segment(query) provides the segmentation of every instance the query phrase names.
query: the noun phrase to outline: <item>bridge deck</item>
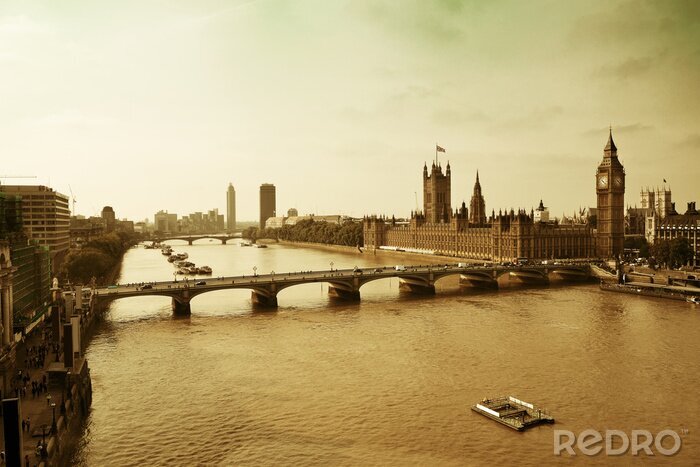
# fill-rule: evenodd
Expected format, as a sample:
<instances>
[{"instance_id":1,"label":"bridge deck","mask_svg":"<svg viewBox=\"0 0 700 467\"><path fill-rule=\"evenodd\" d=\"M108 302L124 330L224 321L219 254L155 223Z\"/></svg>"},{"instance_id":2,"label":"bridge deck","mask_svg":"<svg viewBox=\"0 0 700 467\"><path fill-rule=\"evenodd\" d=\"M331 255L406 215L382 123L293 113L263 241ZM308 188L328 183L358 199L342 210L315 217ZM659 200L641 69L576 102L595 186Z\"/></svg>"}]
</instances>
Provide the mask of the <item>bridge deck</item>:
<instances>
[{"instance_id":1,"label":"bridge deck","mask_svg":"<svg viewBox=\"0 0 700 467\"><path fill-rule=\"evenodd\" d=\"M390 267L367 267L356 271L352 269L277 273L220 277L211 277L188 280L149 282L150 288L144 288L138 284L130 284L96 288L94 292L97 299L114 299L122 297L153 295L174 295L187 289L192 293L200 294L206 291L233 289L265 289L274 285L279 289L303 283L328 282L346 283L355 279L362 284L377 279L392 277L422 279L432 282L449 275L465 274L489 276L495 279L500 275L512 272L531 272L545 275L557 271L574 271L589 272L588 264L543 265L531 266L470 266L448 265L407 266L401 270ZM206 282L202 285L196 285L197 282Z\"/></svg>"}]
</instances>

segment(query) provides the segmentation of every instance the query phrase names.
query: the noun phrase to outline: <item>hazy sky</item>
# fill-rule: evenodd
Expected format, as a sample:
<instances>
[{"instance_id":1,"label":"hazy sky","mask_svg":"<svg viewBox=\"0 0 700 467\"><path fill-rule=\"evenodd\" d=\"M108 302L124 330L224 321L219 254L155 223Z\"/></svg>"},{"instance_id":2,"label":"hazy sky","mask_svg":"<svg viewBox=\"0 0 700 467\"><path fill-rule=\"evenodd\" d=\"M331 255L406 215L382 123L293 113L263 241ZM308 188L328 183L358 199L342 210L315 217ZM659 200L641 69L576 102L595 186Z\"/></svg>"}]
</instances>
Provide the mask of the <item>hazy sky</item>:
<instances>
[{"instance_id":1,"label":"hazy sky","mask_svg":"<svg viewBox=\"0 0 700 467\"><path fill-rule=\"evenodd\" d=\"M469 199L478 168L488 210L536 206L541 197L556 215L595 204L595 170L602 157L610 123L627 175L627 204L639 203L640 187L668 181L682 213L688 201L700 199L700 1L394 1L270 0L248 1L0 1L0 150L3 174L37 175L37 180L67 194L72 187L78 214L96 215L104 205L113 205L118 217L144 219L162 208L181 215L216 207L225 212L225 194L229 181L237 188L238 220L258 219L258 186L266 181L277 185L277 213L296 206L301 213L392 214L405 217L420 202L423 162L432 160L436 141L448 151L440 159L451 161L453 207Z\"/></svg>"}]
</instances>

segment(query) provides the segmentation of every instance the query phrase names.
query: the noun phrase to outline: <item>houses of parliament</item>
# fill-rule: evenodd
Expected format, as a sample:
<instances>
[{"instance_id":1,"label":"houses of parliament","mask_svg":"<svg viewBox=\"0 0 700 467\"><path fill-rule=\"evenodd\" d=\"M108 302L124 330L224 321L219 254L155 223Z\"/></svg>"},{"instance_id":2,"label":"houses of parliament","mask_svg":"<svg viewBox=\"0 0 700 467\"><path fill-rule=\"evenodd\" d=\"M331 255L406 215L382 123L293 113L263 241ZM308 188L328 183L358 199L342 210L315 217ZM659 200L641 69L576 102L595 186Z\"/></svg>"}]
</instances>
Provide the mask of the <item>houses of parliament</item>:
<instances>
[{"instance_id":1,"label":"houses of parliament","mask_svg":"<svg viewBox=\"0 0 700 467\"><path fill-rule=\"evenodd\" d=\"M521 258L542 260L556 258L614 258L623 253L625 219L624 213L625 171L617 156L617 149L610 131L603 158L598 167L595 177L597 200L597 223L595 227L585 219L566 224L548 220L548 212L541 201L539 207L528 212L522 209L506 212L493 210L488 218L485 208L485 201L477 172L472 196L468 208L464 201L456 211L451 207L451 169L448 162L444 172L440 164L433 162L430 168L425 164L423 168L423 212L411 212L410 220L405 224L384 217L368 216L363 219L364 245L369 248L389 247L411 251L430 251L438 254L495 261L514 261Z\"/></svg>"}]
</instances>

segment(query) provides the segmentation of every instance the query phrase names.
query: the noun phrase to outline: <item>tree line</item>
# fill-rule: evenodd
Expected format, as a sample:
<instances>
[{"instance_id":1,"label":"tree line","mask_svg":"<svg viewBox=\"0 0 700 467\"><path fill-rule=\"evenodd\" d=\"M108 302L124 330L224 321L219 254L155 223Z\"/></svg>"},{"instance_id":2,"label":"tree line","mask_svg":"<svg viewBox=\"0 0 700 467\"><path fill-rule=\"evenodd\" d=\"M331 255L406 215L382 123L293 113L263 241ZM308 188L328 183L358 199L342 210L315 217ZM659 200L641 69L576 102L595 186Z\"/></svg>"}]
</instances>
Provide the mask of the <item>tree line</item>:
<instances>
[{"instance_id":1,"label":"tree line","mask_svg":"<svg viewBox=\"0 0 700 467\"><path fill-rule=\"evenodd\" d=\"M242 236L253 241L263 238L292 241L352 246L363 246L363 228L362 223L350 222L346 222L342 224L336 224L323 221L315 221L312 219L306 219L300 221L293 225L285 225L280 228L266 228L262 230L256 227L249 227L243 231Z\"/></svg>"},{"instance_id":2,"label":"tree line","mask_svg":"<svg viewBox=\"0 0 700 467\"><path fill-rule=\"evenodd\" d=\"M73 283L80 284L89 284L94 276L98 285L105 285L110 273L121 260L126 251L140 240L140 234L122 231L118 231L101 235L87 242L81 249L70 251L63 262L61 272L63 277Z\"/></svg>"}]
</instances>

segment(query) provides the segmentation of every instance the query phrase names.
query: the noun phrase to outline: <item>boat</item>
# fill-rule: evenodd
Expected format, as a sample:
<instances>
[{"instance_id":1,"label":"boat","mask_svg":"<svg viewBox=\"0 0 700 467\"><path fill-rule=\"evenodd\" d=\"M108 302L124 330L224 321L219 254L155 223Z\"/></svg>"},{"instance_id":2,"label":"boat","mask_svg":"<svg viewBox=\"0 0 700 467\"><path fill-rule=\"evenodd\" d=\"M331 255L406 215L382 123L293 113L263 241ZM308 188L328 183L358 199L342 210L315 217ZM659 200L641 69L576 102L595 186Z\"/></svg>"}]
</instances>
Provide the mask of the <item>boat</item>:
<instances>
[{"instance_id":1,"label":"boat","mask_svg":"<svg viewBox=\"0 0 700 467\"><path fill-rule=\"evenodd\" d=\"M246 241L240 243L241 248L242 247L249 247L253 245L249 242L244 242Z\"/></svg>"},{"instance_id":2,"label":"boat","mask_svg":"<svg viewBox=\"0 0 700 467\"><path fill-rule=\"evenodd\" d=\"M696 304L700 304L700 297L696 296L691 296L693 297L687 297L686 300L687 302Z\"/></svg>"},{"instance_id":3,"label":"boat","mask_svg":"<svg viewBox=\"0 0 700 467\"><path fill-rule=\"evenodd\" d=\"M507 397L487 398L471 407L472 410L513 429L517 431L522 431L535 425L543 423L554 423L554 418L541 409L534 406L533 404L522 401L512 396Z\"/></svg>"},{"instance_id":4,"label":"boat","mask_svg":"<svg viewBox=\"0 0 700 467\"><path fill-rule=\"evenodd\" d=\"M253 246L256 248L267 248L267 245L263 244L254 244Z\"/></svg>"}]
</instances>

